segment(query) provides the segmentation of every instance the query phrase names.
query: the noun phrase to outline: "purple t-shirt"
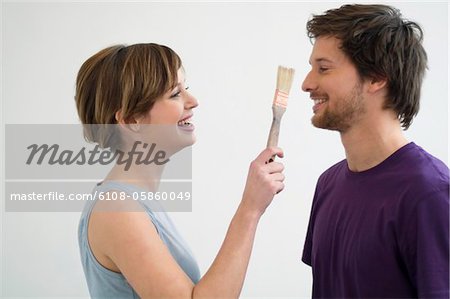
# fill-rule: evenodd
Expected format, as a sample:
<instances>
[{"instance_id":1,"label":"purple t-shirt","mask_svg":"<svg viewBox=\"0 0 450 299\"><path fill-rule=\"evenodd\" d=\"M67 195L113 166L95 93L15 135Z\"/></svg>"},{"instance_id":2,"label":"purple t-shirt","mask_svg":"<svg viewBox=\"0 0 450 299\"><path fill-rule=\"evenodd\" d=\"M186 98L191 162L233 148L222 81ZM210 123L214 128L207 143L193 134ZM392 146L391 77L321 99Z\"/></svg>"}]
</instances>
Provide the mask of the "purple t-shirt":
<instances>
[{"instance_id":1,"label":"purple t-shirt","mask_svg":"<svg viewBox=\"0 0 450 299\"><path fill-rule=\"evenodd\" d=\"M411 142L397 151L377 166L365 171L356 173L349 170L346 160L340 162L329 169L319 177L313 202L310 220L304 247L302 260L313 268L313 298L449 298L449 170L446 165Z\"/></svg>"}]
</instances>

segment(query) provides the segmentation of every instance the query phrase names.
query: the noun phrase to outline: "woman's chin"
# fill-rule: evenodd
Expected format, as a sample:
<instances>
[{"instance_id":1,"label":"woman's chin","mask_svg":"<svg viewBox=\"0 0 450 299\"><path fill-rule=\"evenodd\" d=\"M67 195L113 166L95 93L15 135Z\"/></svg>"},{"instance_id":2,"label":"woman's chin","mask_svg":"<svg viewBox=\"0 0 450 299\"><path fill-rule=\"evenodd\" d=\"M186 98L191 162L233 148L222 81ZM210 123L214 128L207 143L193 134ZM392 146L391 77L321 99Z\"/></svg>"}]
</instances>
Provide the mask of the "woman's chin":
<instances>
[{"instance_id":1,"label":"woman's chin","mask_svg":"<svg viewBox=\"0 0 450 299\"><path fill-rule=\"evenodd\" d=\"M179 136L178 141L171 143L169 147L168 145L165 149L166 153L170 156L176 154L176 153L185 149L191 146L196 142L196 138L194 134L189 135L191 136Z\"/></svg>"},{"instance_id":2,"label":"woman's chin","mask_svg":"<svg viewBox=\"0 0 450 299\"><path fill-rule=\"evenodd\" d=\"M180 150L185 148L188 147L192 146L196 141L196 136L193 134L189 135L191 136L185 136L183 139L182 137L181 148Z\"/></svg>"},{"instance_id":3,"label":"woman's chin","mask_svg":"<svg viewBox=\"0 0 450 299\"><path fill-rule=\"evenodd\" d=\"M196 136L195 134L193 124L189 129L185 128L182 128L178 127L178 131L177 129L179 140L180 138L180 144L182 144L185 148L185 146L189 146L193 145L196 141Z\"/></svg>"}]
</instances>

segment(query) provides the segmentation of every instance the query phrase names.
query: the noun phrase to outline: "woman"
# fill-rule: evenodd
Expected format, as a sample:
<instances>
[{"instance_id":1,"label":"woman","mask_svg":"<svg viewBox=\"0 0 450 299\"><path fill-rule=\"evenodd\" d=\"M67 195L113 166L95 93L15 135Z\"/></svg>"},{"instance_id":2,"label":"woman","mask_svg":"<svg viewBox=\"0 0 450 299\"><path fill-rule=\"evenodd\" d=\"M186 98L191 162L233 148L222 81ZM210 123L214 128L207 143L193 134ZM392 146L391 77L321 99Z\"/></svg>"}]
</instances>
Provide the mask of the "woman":
<instances>
[{"instance_id":1,"label":"woman","mask_svg":"<svg viewBox=\"0 0 450 299\"><path fill-rule=\"evenodd\" d=\"M280 148L267 148L251 164L241 202L232 220L222 246L209 270L201 278L196 261L166 213L155 211L156 203L144 204L132 196L143 191L156 191L165 164L116 163L103 182L98 185L93 193L99 198L118 198L126 200L96 200L88 203L82 214L79 227L79 243L83 265L91 297L124 298L238 298L242 287L258 222L274 195L284 189L283 165L278 162L267 163L273 155L284 156ZM166 46L154 44L137 44L126 47L121 45L107 48L97 53L85 62L78 73L75 98L80 119L85 126L85 138L102 146L124 153L137 144L144 151L144 144L156 143L160 151L170 155L195 142L194 127L190 120L193 110L199 103L187 90L181 60L175 52Z\"/></svg>"}]
</instances>

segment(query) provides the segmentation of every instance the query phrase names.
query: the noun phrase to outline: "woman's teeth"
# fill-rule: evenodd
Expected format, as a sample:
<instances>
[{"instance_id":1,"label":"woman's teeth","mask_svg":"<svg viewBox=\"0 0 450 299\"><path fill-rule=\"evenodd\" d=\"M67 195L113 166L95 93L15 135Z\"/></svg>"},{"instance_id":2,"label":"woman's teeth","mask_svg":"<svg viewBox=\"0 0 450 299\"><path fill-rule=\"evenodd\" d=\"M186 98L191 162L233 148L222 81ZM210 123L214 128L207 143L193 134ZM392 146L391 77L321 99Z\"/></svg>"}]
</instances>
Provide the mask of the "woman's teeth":
<instances>
[{"instance_id":1,"label":"woman's teeth","mask_svg":"<svg viewBox=\"0 0 450 299\"><path fill-rule=\"evenodd\" d=\"M191 122L191 118L189 118L178 122L178 126L188 126L192 125Z\"/></svg>"}]
</instances>

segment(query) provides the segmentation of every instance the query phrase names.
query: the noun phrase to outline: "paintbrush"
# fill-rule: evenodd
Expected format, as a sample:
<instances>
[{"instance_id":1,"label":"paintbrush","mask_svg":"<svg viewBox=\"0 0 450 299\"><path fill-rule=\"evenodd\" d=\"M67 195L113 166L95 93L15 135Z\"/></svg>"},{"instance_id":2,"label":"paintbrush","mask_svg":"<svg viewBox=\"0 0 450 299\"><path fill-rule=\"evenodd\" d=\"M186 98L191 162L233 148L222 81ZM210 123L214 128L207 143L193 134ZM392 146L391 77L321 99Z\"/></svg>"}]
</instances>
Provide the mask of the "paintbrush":
<instances>
[{"instance_id":1,"label":"paintbrush","mask_svg":"<svg viewBox=\"0 0 450 299\"><path fill-rule=\"evenodd\" d=\"M278 140L280 129L280 123L283 115L286 110L288 97L292 84L295 71L293 68L287 68L279 65L277 76L277 84L273 103L272 107L273 115L272 125L271 126L267 144L267 147L276 146L278 145ZM274 157L268 161L273 162Z\"/></svg>"}]
</instances>

